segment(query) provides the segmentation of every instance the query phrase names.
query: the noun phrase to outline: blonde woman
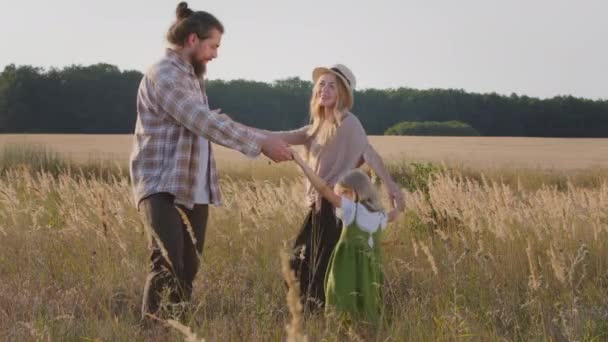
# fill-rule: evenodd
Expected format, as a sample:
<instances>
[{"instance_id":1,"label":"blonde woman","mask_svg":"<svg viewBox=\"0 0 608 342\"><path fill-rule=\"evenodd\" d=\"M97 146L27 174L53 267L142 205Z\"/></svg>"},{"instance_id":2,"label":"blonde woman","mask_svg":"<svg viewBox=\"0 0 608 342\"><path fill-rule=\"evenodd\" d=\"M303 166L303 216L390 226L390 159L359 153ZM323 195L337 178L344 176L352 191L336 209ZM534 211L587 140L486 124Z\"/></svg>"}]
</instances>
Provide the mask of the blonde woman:
<instances>
[{"instance_id":1,"label":"blonde woman","mask_svg":"<svg viewBox=\"0 0 608 342\"><path fill-rule=\"evenodd\" d=\"M356 80L350 69L343 65L339 64L330 67L318 67L313 70L313 89L310 104L310 124L297 130L271 133L292 145L304 145L306 163L328 186L333 187L345 173L366 163L375 171L382 181L387 190L392 207L402 208L404 201L402 193L387 171L380 156L370 144L364 129L359 120L350 110L353 106ZM342 224L336 215L334 206L320 195L308 180L306 190L307 199L310 209L296 238L291 265L299 279L303 301L310 312L325 305L324 280L331 254L340 237Z\"/></svg>"}]
</instances>

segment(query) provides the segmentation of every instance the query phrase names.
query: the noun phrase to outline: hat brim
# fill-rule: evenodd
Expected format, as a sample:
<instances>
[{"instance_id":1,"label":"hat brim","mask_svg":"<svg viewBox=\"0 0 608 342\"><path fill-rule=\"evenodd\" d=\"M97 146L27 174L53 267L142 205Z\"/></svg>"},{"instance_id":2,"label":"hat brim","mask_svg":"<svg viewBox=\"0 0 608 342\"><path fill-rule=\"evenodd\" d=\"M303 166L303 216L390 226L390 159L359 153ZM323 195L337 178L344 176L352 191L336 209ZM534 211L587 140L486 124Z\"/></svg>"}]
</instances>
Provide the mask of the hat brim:
<instances>
[{"instance_id":1,"label":"hat brim","mask_svg":"<svg viewBox=\"0 0 608 342\"><path fill-rule=\"evenodd\" d=\"M339 78L347 90L351 98L351 102L355 101L354 100L354 93L353 89L350 85L349 87L349 82L340 74L326 67L316 67L313 71L312 75L313 83L315 85L317 81L323 74L330 73L334 74L337 78Z\"/></svg>"}]
</instances>

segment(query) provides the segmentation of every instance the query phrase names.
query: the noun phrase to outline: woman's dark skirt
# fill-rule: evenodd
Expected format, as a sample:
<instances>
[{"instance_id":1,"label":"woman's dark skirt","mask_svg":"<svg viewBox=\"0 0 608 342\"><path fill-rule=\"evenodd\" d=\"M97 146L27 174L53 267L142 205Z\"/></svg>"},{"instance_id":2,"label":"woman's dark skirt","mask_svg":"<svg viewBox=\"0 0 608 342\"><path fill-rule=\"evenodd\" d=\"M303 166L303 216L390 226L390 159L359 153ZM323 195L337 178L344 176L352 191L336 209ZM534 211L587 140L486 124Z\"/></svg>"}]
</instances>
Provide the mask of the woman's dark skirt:
<instances>
[{"instance_id":1,"label":"woman's dark skirt","mask_svg":"<svg viewBox=\"0 0 608 342\"><path fill-rule=\"evenodd\" d=\"M321 205L320 211L316 211L314 203L305 219L300 231L297 236L291 261L291 267L295 271L296 277L299 280L301 299L306 311L313 312L323 308L325 303L324 280L331 254L339 239L342 228L342 223L335 215L335 209L327 200L323 199Z\"/></svg>"}]
</instances>

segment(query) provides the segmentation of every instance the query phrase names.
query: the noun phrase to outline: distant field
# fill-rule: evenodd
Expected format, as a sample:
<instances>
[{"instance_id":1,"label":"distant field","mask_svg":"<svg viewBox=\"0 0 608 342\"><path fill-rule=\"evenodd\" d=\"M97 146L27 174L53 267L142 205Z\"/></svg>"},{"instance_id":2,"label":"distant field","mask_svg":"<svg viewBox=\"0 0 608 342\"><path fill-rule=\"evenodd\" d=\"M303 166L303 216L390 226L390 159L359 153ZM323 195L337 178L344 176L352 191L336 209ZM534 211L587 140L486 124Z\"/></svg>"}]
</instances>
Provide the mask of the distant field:
<instances>
[{"instance_id":1,"label":"distant field","mask_svg":"<svg viewBox=\"0 0 608 342\"><path fill-rule=\"evenodd\" d=\"M303 341L302 334L315 341L608 341L608 139L571 139L387 137L371 137L387 162L420 159L460 164L443 172L434 166L398 162L388 167L394 180L403 187L406 197L406 212L388 227L381 245L384 253L383 316L376 330L357 322L344 325L331 315L306 315L304 321L287 289L281 274L281 252L289 252L307 211L303 186L293 162L269 165L264 157L251 162L234 151L218 148L224 204L211 209L201 268L195 280L191 305L183 306L182 327L163 319L151 326L140 325L140 307L149 256L144 225L134 205L129 175L123 171L131 148L131 135L0 135L0 341L195 341L190 331L208 341ZM41 145L85 163L77 170L72 163L31 145ZM4 148L7 144L30 145L23 148ZM301 322L287 331L286 322Z\"/></svg>"},{"instance_id":2,"label":"distant field","mask_svg":"<svg viewBox=\"0 0 608 342\"><path fill-rule=\"evenodd\" d=\"M373 136L369 139L386 160L401 159L434 161L473 167L503 167L558 169L576 169L594 167L608 167L608 139L522 138L512 137L401 137ZM70 158L80 161L107 159L122 161L128 159L132 143L132 135L67 135L27 134L25 135L0 135L0 146L7 144L43 145ZM219 146L216 150L216 158L221 165L240 164L249 160L239 153Z\"/></svg>"}]
</instances>

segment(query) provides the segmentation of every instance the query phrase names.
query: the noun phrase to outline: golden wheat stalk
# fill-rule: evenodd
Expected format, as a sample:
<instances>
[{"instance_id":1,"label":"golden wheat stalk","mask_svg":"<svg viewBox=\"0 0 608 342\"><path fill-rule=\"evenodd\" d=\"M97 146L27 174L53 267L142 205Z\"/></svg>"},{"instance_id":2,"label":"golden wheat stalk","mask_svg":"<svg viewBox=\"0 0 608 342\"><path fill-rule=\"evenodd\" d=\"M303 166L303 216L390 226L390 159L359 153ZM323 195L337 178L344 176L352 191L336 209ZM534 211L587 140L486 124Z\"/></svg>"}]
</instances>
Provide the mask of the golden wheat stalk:
<instances>
[{"instance_id":1,"label":"golden wheat stalk","mask_svg":"<svg viewBox=\"0 0 608 342\"><path fill-rule=\"evenodd\" d=\"M163 243L161 239L158 235L154 230L154 229L150 228L149 231L161 252L162 255L171 269L171 273L172 271L174 275L175 273L176 275L176 271L174 267L168 252Z\"/></svg>"},{"instance_id":2,"label":"golden wheat stalk","mask_svg":"<svg viewBox=\"0 0 608 342\"><path fill-rule=\"evenodd\" d=\"M195 235L191 224L186 214L182 209L177 206L175 206L184 224L192 242L193 246L196 246L197 240ZM195 250L198 258L200 259L200 255L196 249L195 247Z\"/></svg>"},{"instance_id":3,"label":"golden wheat stalk","mask_svg":"<svg viewBox=\"0 0 608 342\"><path fill-rule=\"evenodd\" d=\"M526 250L530 272L528 285L530 289L534 291L538 290L541 286L541 280L539 272L539 268L534 255L534 251L531 240L528 237L527 242L527 246Z\"/></svg>"},{"instance_id":4,"label":"golden wheat stalk","mask_svg":"<svg viewBox=\"0 0 608 342\"><path fill-rule=\"evenodd\" d=\"M419 241L421 248L426 256L429 263L433 272L436 276L439 274L438 269L436 265L435 259L432 254L429 247L422 241Z\"/></svg>"},{"instance_id":5,"label":"golden wheat stalk","mask_svg":"<svg viewBox=\"0 0 608 342\"><path fill-rule=\"evenodd\" d=\"M204 342L205 340L201 338L200 338L192 331L190 327L186 326L175 320L170 319L165 321L165 324L181 333L184 337L186 342Z\"/></svg>"},{"instance_id":6,"label":"golden wheat stalk","mask_svg":"<svg viewBox=\"0 0 608 342\"><path fill-rule=\"evenodd\" d=\"M288 342L308 342L307 336L303 332L303 328L302 305L300 301L300 295L299 284L292 269L290 268L289 257L287 253L282 250L280 255L282 275L288 286L288 290L286 298L288 307L291 315L291 322L286 325L287 339Z\"/></svg>"},{"instance_id":7,"label":"golden wheat stalk","mask_svg":"<svg viewBox=\"0 0 608 342\"><path fill-rule=\"evenodd\" d=\"M161 323L181 333L185 339L186 342L205 342L204 338L199 338L191 329L190 327L184 325L176 320L170 319L165 320L151 314L145 314L148 318Z\"/></svg>"}]
</instances>

